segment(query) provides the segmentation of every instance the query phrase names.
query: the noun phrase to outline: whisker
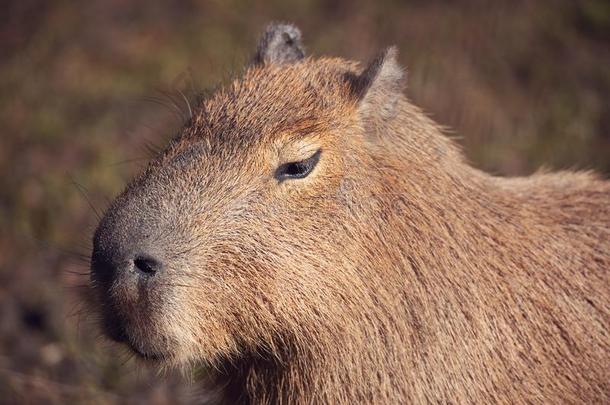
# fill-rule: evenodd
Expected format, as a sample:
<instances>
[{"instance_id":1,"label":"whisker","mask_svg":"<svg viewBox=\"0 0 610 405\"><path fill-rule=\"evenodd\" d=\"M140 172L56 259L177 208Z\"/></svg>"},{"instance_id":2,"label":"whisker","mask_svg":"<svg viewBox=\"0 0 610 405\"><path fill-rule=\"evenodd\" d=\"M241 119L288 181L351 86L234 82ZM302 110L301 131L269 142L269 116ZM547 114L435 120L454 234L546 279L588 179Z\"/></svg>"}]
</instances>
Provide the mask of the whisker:
<instances>
[{"instance_id":1,"label":"whisker","mask_svg":"<svg viewBox=\"0 0 610 405\"><path fill-rule=\"evenodd\" d=\"M89 261L90 257L89 253L90 249L88 246L84 251L88 253L86 253L64 248L55 244L50 241L46 240L42 240L38 238L32 237L34 238L24 238L35 242L39 248L45 249L49 249L57 252L67 257L80 260Z\"/></svg>"},{"instance_id":2,"label":"whisker","mask_svg":"<svg viewBox=\"0 0 610 405\"><path fill-rule=\"evenodd\" d=\"M180 94L184 100L188 108L189 112L189 119L192 120L193 118L193 112L189 101L182 91L178 90Z\"/></svg>"},{"instance_id":3,"label":"whisker","mask_svg":"<svg viewBox=\"0 0 610 405\"><path fill-rule=\"evenodd\" d=\"M144 144L144 148L148 155L153 159L157 157L162 153L162 148L157 145L151 141L145 141Z\"/></svg>"},{"instance_id":4,"label":"whisker","mask_svg":"<svg viewBox=\"0 0 610 405\"><path fill-rule=\"evenodd\" d=\"M147 157L142 157L140 158L136 158L123 160L118 162L112 163L108 166L111 167L120 166L120 165L132 163L149 160L149 158Z\"/></svg>"},{"instance_id":5,"label":"whisker","mask_svg":"<svg viewBox=\"0 0 610 405\"><path fill-rule=\"evenodd\" d=\"M99 222L102 219L100 214L93 204L88 195L86 191L86 188L77 182L74 178L70 177L71 179L71 183L76 187L87 202L95 214Z\"/></svg>"},{"instance_id":6,"label":"whisker","mask_svg":"<svg viewBox=\"0 0 610 405\"><path fill-rule=\"evenodd\" d=\"M183 112L173 99L172 99L160 91L165 97L165 98L170 100L171 102L169 105L163 98L151 96L144 96L142 100L148 102L167 108L171 112L178 118L181 120L184 120Z\"/></svg>"},{"instance_id":7,"label":"whisker","mask_svg":"<svg viewBox=\"0 0 610 405\"><path fill-rule=\"evenodd\" d=\"M165 98L171 102L174 107L175 110L177 111L181 121L186 121L186 118L185 113L183 109L174 97L175 97L175 94L165 90L158 90L160 94L162 94Z\"/></svg>"},{"instance_id":8,"label":"whisker","mask_svg":"<svg viewBox=\"0 0 610 405\"><path fill-rule=\"evenodd\" d=\"M65 270L65 272L71 274L79 276L88 276L89 274L89 272L84 272L73 270Z\"/></svg>"},{"instance_id":9,"label":"whisker","mask_svg":"<svg viewBox=\"0 0 610 405\"><path fill-rule=\"evenodd\" d=\"M122 355L126 358L121 362L121 367L123 367L136 356L135 355L133 352L131 352L127 351L129 352L124 352L124 355Z\"/></svg>"}]
</instances>

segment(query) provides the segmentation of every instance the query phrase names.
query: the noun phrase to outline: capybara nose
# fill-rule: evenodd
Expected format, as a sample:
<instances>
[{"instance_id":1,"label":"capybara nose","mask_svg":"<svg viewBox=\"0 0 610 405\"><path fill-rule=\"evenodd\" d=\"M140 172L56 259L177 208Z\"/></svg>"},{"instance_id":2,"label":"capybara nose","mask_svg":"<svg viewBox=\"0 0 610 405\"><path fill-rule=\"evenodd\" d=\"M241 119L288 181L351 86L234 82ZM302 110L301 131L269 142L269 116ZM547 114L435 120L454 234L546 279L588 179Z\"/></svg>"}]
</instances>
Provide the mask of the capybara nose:
<instances>
[{"instance_id":1,"label":"capybara nose","mask_svg":"<svg viewBox=\"0 0 610 405\"><path fill-rule=\"evenodd\" d=\"M120 279L125 281L136 278L147 279L155 276L162 269L162 262L154 256L148 253L130 253L124 252L119 248L111 251L107 251L100 249L94 249L91 261L91 279L102 286L107 288Z\"/></svg>"}]
</instances>

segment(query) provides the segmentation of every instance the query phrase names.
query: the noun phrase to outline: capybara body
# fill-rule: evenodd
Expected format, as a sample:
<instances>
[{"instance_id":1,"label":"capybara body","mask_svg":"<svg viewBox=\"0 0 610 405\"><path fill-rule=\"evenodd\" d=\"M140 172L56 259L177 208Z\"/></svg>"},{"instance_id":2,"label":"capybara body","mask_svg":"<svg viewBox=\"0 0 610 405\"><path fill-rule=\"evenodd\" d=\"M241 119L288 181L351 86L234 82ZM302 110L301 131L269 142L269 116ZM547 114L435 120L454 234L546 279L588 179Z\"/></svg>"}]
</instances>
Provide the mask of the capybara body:
<instances>
[{"instance_id":1,"label":"capybara body","mask_svg":"<svg viewBox=\"0 0 610 405\"><path fill-rule=\"evenodd\" d=\"M404 76L390 48L365 68L342 59L304 59L298 29L288 25L270 25L253 59L242 76L200 103L182 132L112 204L95 232L91 283L107 334L144 357L166 365L204 367L204 398L210 402L266 404L451 403L607 403L610 399L610 282L610 184L589 173L541 173L525 178L496 178L469 166L454 143L443 135L441 129L402 95Z\"/></svg>"}]
</instances>

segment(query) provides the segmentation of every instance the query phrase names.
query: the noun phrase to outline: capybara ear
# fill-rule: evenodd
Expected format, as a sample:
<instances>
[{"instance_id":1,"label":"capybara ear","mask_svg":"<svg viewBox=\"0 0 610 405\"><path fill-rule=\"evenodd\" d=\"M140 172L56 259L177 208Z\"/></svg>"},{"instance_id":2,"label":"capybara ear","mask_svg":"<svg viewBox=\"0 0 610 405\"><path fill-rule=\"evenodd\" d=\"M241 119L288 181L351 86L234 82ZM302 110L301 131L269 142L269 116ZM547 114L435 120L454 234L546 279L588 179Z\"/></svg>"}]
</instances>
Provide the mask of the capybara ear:
<instances>
[{"instance_id":1,"label":"capybara ear","mask_svg":"<svg viewBox=\"0 0 610 405\"><path fill-rule=\"evenodd\" d=\"M382 52L358 75L348 74L348 79L351 93L357 100L361 114L364 119L380 119L391 118L395 113L395 107L404 87L405 77L404 71L399 65L396 59L397 55L397 48L392 46Z\"/></svg>"},{"instance_id":2,"label":"capybara ear","mask_svg":"<svg viewBox=\"0 0 610 405\"><path fill-rule=\"evenodd\" d=\"M304 49L301 43L301 31L295 26L290 24L271 23L267 27L258 44L256 53L252 62L254 64L269 64L273 63L277 64L290 63L296 62L304 58Z\"/></svg>"}]
</instances>

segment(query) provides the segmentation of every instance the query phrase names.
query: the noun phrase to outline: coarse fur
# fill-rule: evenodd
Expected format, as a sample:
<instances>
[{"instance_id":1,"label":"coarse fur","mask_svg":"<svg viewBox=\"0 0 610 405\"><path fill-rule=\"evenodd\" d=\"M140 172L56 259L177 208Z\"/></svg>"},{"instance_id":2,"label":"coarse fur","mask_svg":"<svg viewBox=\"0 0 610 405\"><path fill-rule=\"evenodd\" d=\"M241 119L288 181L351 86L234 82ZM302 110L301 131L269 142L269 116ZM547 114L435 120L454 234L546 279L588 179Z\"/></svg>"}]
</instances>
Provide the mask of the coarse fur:
<instances>
[{"instance_id":1,"label":"coarse fur","mask_svg":"<svg viewBox=\"0 0 610 405\"><path fill-rule=\"evenodd\" d=\"M540 173L524 178L495 178L468 165L456 145L442 134L441 129L403 96L404 74L396 62L396 51L391 47L367 67L336 58L303 58L299 31L291 25L271 25L244 75L202 102L181 134L109 207L94 237L92 282L107 328L121 328L121 339L141 355L172 366L202 366L206 369L205 390L209 402L262 404L449 403L607 403L610 399L610 279L610 184L587 172ZM164 266L154 277L141 278L131 270L120 272L95 264L126 250L125 246L155 256ZM320 160L308 178L278 182L273 173L280 164L307 158L320 149Z\"/></svg>"}]
</instances>

